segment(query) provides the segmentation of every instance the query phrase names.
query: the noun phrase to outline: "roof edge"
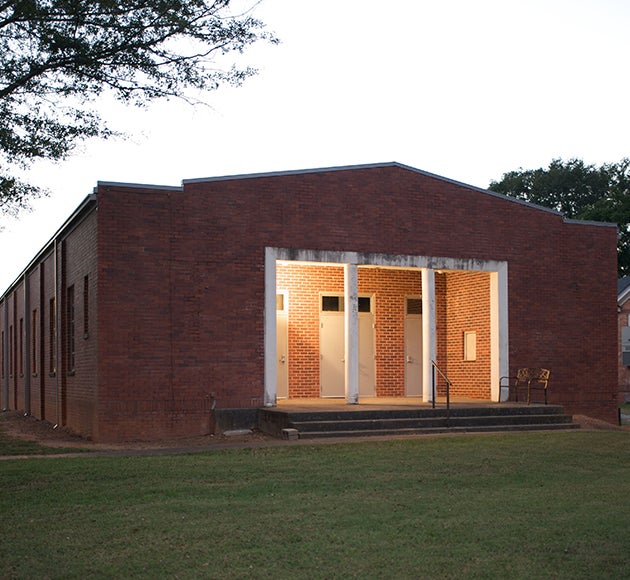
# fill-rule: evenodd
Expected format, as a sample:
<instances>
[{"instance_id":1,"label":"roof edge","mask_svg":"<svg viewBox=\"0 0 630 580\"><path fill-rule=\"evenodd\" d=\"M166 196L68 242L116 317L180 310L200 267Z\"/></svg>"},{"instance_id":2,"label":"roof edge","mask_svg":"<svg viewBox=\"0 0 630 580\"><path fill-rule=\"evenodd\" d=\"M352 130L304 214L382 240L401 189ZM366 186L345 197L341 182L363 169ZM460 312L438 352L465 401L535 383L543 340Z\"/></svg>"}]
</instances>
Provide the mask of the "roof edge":
<instances>
[{"instance_id":1,"label":"roof edge","mask_svg":"<svg viewBox=\"0 0 630 580\"><path fill-rule=\"evenodd\" d=\"M95 188L95 194L99 186L110 187L121 187L135 189L150 189L155 190L178 191L182 191L184 186L170 186L166 185L146 184L132 183L109 181L97 181L97 185Z\"/></svg>"},{"instance_id":2,"label":"roof edge","mask_svg":"<svg viewBox=\"0 0 630 580\"><path fill-rule=\"evenodd\" d=\"M3 301L9 295L25 276L40 259L44 255L50 251L56 239L74 223L78 220L83 221L83 217L89 214L97 205L97 196L94 194L88 194L70 216L68 217L62 225L42 247L28 264L0 296L0 301Z\"/></svg>"},{"instance_id":3,"label":"roof edge","mask_svg":"<svg viewBox=\"0 0 630 580\"><path fill-rule=\"evenodd\" d=\"M456 180L394 161L390 162L326 167L320 168L278 171L247 174L239 174L181 180L183 185L210 182L214 182L249 179L311 174L341 171L371 169L389 167L396 167L417 173L435 179L462 187L525 206L563 217L561 212L542 206L514 198Z\"/></svg>"},{"instance_id":4,"label":"roof edge","mask_svg":"<svg viewBox=\"0 0 630 580\"><path fill-rule=\"evenodd\" d=\"M628 286L622 290L618 295L618 299L617 301L619 306L622 306L630 297L630 286Z\"/></svg>"},{"instance_id":5,"label":"roof edge","mask_svg":"<svg viewBox=\"0 0 630 580\"><path fill-rule=\"evenodd\" d=\"M617 228L617 224L613 222L609 222L588 220L583 220L568 218L564 218L564 222L568 224L577 225L604 226L602 227L613 227Z\"/></svg>"}]
</instances>

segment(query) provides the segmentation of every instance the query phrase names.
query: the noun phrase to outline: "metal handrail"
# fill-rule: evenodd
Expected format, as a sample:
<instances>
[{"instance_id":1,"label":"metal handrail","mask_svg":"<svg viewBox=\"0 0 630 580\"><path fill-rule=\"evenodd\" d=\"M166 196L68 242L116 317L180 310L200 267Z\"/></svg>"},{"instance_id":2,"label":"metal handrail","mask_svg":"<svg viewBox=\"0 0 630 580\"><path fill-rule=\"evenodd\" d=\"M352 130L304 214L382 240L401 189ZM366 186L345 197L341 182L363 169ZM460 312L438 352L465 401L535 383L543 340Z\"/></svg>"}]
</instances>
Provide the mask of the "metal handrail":
<instances>
[{"instance_id":1,"label":"metal handrail","mask_svg":"<svg viewBox=\"0 0 630 580\"><path fill-rule=\"evenodd\" d=\"M431 359L432 369L432 407L435 408L436 394L436 381L435 372L437 371L442 377L446 383L446 418L448 423L450 416L450 387L452 383L445 373L440 369L435 361Z\"/></svg>"}]
</instances>

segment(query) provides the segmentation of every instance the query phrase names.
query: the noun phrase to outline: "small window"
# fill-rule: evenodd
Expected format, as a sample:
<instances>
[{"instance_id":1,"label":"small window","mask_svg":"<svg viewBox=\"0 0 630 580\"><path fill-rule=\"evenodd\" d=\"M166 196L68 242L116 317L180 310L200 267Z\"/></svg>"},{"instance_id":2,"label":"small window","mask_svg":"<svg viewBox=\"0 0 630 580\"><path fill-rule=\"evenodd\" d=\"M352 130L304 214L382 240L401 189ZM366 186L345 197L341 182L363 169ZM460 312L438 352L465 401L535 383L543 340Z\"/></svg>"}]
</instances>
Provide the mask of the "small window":
<instances>
[{"instance_id":1,"label":"small window","mask_svg":"<svg viewBox=\"0 0 630 580\"><path fill-rule=\"evenodd\" d=\"M329 296L323 295L321 301L321 310L325 312L344 312L344 301L343 296Z\"/></svg>"},{"instance_id":2,"label":"small window","mask_svg":"<svg viewBox=\"0 0 630 580\"><path fill-rule=\"evenodd\" d=\"M371 298L369 297L359 297L358 300L358 312L369 313L371 312Z\"/></svg>"},{"instance_id":3,"label":"small window","mask_svg":"<svg viewBox=\"0 0 630 580\"><path fill-rule=\"evenodd\" d=\"M464 338L464 361L476 361L476 331L466 331L463 336Z\"/></svg>"},{"instance_id":4,"label":"small window","mask_svg":"<svg viewBox=\"0 0 630 580\"><path fill-rule=\"evenodd\" d=\"M277 294L276 299L276 310L281 312L285 310L285 298L284 294Z\"/></svg>"},{"instance_id":5,"label":"small window","mask_svg":"<svg viewBox=\"0 0 630 580\"><path fill-rule=\"evenodd\" d=\"M406 315L422 315L422 298L412 298L408 297L406 300Z\"/></svg>"}]
</instances>

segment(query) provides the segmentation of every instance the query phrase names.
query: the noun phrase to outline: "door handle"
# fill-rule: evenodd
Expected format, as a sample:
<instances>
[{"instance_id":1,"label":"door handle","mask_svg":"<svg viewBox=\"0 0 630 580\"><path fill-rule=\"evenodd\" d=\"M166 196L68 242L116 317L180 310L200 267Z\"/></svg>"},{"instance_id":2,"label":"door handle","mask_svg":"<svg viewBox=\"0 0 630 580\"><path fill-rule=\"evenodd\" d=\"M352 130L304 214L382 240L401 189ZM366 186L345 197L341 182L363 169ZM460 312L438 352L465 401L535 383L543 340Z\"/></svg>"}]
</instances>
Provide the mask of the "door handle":
<instances>
[{"instance_id":1,"label":"door handle","mask_svg":"<svg viewBox=\"0 0 630 580\"><path fill-rule=\"evenodd\" d=\"M413 361L412 357L408 355L407 354L407 358L406 362L408 363L412 363Z\"/></svg>"},{"instance_id":2,"label":"door handle","mask_svg":"<svg viewBox=\"0 0 630 580\"><path fill-rule=\"evenodd\" d=\"M285 355L281 355L281 356L279 360L280 363L284 363L286 362L286 358Z\"/></svg>"}]
</instances>

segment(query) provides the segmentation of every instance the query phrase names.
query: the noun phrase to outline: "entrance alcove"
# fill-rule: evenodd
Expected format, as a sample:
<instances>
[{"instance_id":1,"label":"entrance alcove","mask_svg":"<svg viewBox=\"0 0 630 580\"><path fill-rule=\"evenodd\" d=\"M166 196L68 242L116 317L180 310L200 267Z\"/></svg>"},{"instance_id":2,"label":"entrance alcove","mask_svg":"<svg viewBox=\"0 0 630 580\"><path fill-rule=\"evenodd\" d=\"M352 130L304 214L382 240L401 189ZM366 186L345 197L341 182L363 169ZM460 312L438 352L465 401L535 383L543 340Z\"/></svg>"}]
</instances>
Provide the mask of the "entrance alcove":
<instances>
[{"instance_id":1,"label":"entrance alcove","mask_svg":"<svg viewBox=\"0 0 630 580\"><path fill-rule=\"evenodd\" d=\"M268 249L266 265L266 304L275 309L266 313L266 406L274 406L278 400L346 397L347 402L360 402L361 398L415 397L419 401L432 401L434 364L452 381L451 396L486 401L499 400L498 379L502 368L507 369L507 266L503 263L429 258ZM445 382L436 372L435 391L438 398L444 394ZM348 278L354 276L354 287L348 288ZM474 335L474 354L469 348ZM355 310L348 312L349 302Z\"/></svg>"}]
</instances>

